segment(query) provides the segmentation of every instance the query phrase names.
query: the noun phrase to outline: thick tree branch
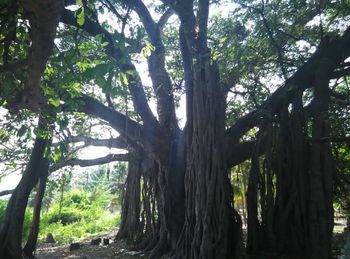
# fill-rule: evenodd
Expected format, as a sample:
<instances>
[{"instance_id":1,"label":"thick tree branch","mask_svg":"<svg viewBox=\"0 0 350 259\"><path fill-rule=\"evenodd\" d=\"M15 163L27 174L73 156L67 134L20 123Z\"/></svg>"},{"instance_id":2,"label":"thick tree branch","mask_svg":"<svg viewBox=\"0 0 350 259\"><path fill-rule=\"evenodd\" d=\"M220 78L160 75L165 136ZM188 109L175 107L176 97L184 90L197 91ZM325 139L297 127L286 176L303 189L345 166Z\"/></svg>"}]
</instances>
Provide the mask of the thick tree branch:
<instances>
[{"instance_id":1,"label":"thick tree branch","mask_svg":"<svg viewBox=\"0 0 350 259\"><path fill-rule=\"evenodd\" d=\"M33 0L19 0L20 3L29 15L29 21L31 29L31 38L32 42L28 62L28 74L25 81L24 94L26 98L24 106L28 107L29 109L36 110L43 104L45 103L44 99L42 95L40 85L41 77L45 69L47 60L51 54L54 42L56 31L64 4L64 0ZM15 106L18 104L12 104Z\"/></svg>"},{"instance_id":2,"label":"thick tree branch","mask_svg":"<svg viewBox=\"0 0 350 259\"><path fill-rule=\"evenodd\" d=\"M313 87L317 78L317 67L321 66L323 62L327 62L333 70L338 67L340 63L350 56L350 28L348 28L341 37L335 37L322 43L317 50L308 61L303 65L287 80L283 86L276 90L260 107L237 120L226 132L228 137L232 142L230 143L237 143L240 138L250 129L258 125L260 121L272 116L278 112L282 106L291 102L294 96L298 91Z\"/></svg>"},{"instance_id":3,"label":"thick tree branch","mask_svg":"<svg viewBox=\"0 0 350 259\"><path fill-rule=\"evenodd\" d=\"M193 11L193 0L182 0L178 1L166 0L162 0L163 3L167 5L175 11L179 17L181 22L181 26L183 27L186 40L188 46L191 51L195 44L195 36L197 33L195 32L196 22L196 18Z\"/></svg>"},{"instance_id":4,"label":"thick tree branch","mask_svg":"<svg viewBox=\"0 0 350 259\"><path fill-rule=\"evenodd\" d=\"M350 67L349 67L347 68L346 68L334 71L332 75L332 79L336 79L346 76L350 76Z\"/></svg>"},{"instance_id":5,"label":"thick tree branch","mask_svg":"<svg viewBox=\"0 0 350 259\"><path fill-rule=\"evenodd\" d=\"M118 161L128 161L130 158L129 154L109 154L109 155L102 157L94 159L85 160L81 159L73 159L69 160L56 164L51 167L50 171L53 172L65 167L70 166L74 166L87 167L97 165L107 164L108 163Z\"/></svg>"},{"instance_id":6,"label":"thick tree branch","mask_svg":"<svg viewBox=\"0 0 350 259\"><path fill-rule=\"evenodd\" d=\"M256 140L254 141L247 141L240 143L234 145L229 148L226 149L228 150L227 157L227 162L229 167L232 167L241 163L249 159L251 159L253 152L256 147ZM267 148L266 144L267 138L265 137L260 140L260 141L258 153L259 156L265 153L265 152Z\"/></svg>"},{"instance_id":7,"label":"thick tree branch","mask_svg":"<svg viewBox=\"0 0 350 259\"><path fill-rule=\"evenodd\" d=\"M114 138L108 139L95 139L90 137L82 136L69 136L66 141L69 143L71 143L84 142L85 146L101 146L105 147L122 149L126 149L128 146L125 140L121 137Z\"/></svg>"},{"instance_id":8,"label":"thick tree branch","mask_svg":"<svg viewBox=\"0 0 350 259\"><path fill-rule=\"evenodd\" d=\"M207 32L208 24L207 26L209 11L209 0L199 0L198 5L198 12L197 16L198 24L198 38L199 52L203 54L207 54Z\"/></svg>"},{"instance_id":9,"label":"thick tree branch","mask_svg":"<svg viewBox=\"0 0 350 259\"><path fill-rule=\"evenodd\" d=\"M166 10L160 18L157 23L157 25L160 31L162 31L162 30L171 16L174 14L174 10L173 10L170 8Z\"/></svg>"},{"instance_id":10,"label":"thick tree branch","mask_svg":"<svg viewBox=\"0 0 350 259\"><path fill-rule=\"evenodd\" d=\"M152 154L154 153L157 148L159 148L159 140L160 132L158 127L151 128L142 126L133 120L126 116L104 105L98 101L91 97L85 95L79 99L85 104L81 107L81 111L86 114L94 116L104 120L108 122L110 126L116 130L134 145L139 145L146 149Z\"/></svg>"},{"instance_id":11,"label":"thick tree branch","mask_svg":"<svg viewBox=\"0 0 350 259\"><path fill-rule=\"evenodd\" d=\"M141 117L146 127L157 127L158 123L148 104L146 96L138 73L135 67L130 60L130 59L126 57L124 52L120 49L115 46L112 35L97 23L86 18L84 23L81 27L77 22L72 11L65 9L63 12L61 20L64 23L82 29L91 35L94 36L101 34L103 42L108 42L109 44L105 47L107 52L120 64L120 68L122 72L128 72L128 86L133 99L134 105L138 113Z\"/></svg>"},{"instance_id":12,"label":"thick tree branch","mask_svg":"<svg viewBox=\"0 0 350 259\"><path fill-rule=\"evenodd\" d=\"M130 7L131 8L137 13L143 24L149 37L150 38L153 45L156 45L158 40L157 34L159 34L155 31L158 29L156 24L147 8L141 0L123 0L123 3Z\"/></svg>"},{"instance_id":13,"label":"thick tree branch","mask_svg":"<svg viewBox=\"0 0 350 259\"><path fill-rule=\"evenodd\" d=\"M26 59L22 60L21 60L15 63L8 64L4 65L0 65L0 75L1 73L5 73L9 72L12 73L16 71L16 70L21 68L27 65L28 64L28 60Z\"/></svg>"},{"instance_id":14,"label":"thick tree branch","mask_svg":"<svg viewBox=\"0 0 350 259\"><path fill-rule=\"evenodd\" d=\"M0 192L0 197L3 196L11 194L14 192L14 188L13 190L5 190Z\"/></svg>"},{"instance_id":15,"label":"thick tree branch","mask_svg":"<svg viewBox=\"0 0 350 259\"><path fill-rule=\"evenodd\" d=\"M153 88L157 98L157 103L159 119L161 125L168 129L178 129L178 126L176 117L174 100L172 90L172 83L170 77L165 68L165 53L164 46L161 39L160 29L155 22L147 8L141 0L124 1L123 2L135 11L138 15L143 24L150 39L155 48L155 49L148 58L148 63L149 71L152 81Z\"/></svg>"},{"instance_id":16,"label":"thick tree branch","mask_svg":"<svg viewBox=\"0 0 350 259\"><path fill-rule=\"evenodd\" d=\"M123 114L112 109L104 105L97 100L93 98L86 95L83 95L80 99L85 104L81 107L81 111L89 115L93 115L106 121L115 129L122 134L126 136L132 140L135 141L139 140L140 135L142 131L142 126L133 120Z\"/></svg>"}]
</instances>

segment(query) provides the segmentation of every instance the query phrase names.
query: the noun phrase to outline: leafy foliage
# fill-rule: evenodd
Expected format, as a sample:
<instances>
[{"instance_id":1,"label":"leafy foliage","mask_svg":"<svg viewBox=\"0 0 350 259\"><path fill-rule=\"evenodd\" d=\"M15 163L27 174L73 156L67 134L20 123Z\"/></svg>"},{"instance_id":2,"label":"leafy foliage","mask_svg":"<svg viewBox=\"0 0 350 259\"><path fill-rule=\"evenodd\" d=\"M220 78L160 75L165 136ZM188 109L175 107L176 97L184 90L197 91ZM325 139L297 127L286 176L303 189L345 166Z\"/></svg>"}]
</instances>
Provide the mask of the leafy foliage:
<instances>
[{"instance_id":1,"label":"leafy foliage","mask_svg":"<svg viewBox=\"0 0 350 259\"><path fill-rule=\"evenodd\" d=\"M113 197L107 193L102 192L97 195L85 191L81 189L73 189L66 193L61 211L59 209L59 200L55 200L49 210L42 214L40 228L39 241L44 242L47 234L52 233L58 243L66 243L101 234L103 232L110 231L118 226L120 219L119 213L112 213L108 210L108 206Z\"/></svg>"}]
</instances>

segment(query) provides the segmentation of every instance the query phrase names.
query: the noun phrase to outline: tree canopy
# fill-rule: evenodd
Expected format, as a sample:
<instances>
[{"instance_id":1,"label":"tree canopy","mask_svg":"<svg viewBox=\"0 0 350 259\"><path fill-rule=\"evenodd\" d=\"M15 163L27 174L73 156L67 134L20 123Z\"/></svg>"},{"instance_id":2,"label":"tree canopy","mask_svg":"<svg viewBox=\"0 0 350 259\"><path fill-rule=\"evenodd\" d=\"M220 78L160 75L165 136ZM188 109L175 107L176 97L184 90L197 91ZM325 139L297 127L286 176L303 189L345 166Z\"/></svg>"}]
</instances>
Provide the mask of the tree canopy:
<instances>
[{"instance_id":1,"label":"tree canopy","mask_svg":"<svg viewBox=\"0 0 350 259\"><path fill-rule=\"evenodd\" d=\"M5 219L0 226L0 257L19 258L21 228L11 233L15 219L21 221L31 189L39 182L45 182L50 172L69 165L85 166L116 161L130 161L119 237L136 240L155 259L168 252L176 258L241 258L244 253L241 218L233 204L234 194L229 173L232 168L250 159L250 167L247 194L248 230L247 253L295 256L310 258L329 258L331 254L331 239L333 224L333 201L348 202L345 194L350 185L348 181L349 145L350 5L346 0L324 1L286 0L254 1L164 0L160 1L132 0L32 0L5 0L0 3L0 104L5 111L1 123L0 136L2 144L0 161L10 170L23 166L23 178L11 197ZM88 145L125 149L126 153L86 160L77 157L77 150ZM14 213L15 206L23 208ZM25 253L32 254L26 245Z\"/></svg>"}]
</instances>

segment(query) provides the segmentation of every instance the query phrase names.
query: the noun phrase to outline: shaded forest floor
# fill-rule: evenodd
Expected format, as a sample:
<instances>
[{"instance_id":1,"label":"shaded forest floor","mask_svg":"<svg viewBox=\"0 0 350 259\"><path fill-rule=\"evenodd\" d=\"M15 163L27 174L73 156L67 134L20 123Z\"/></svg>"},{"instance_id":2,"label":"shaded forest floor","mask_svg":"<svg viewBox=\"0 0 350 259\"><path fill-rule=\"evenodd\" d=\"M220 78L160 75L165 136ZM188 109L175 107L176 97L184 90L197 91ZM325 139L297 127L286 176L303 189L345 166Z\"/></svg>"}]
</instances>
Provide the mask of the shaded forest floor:
<instances>
[{"instance_id":1,"label":"shaded forest floor","mask_svg":"<svg viewBox=\"0 0 350 259\"><path fill-rule=\"evenodd\" d=\"M117 233L117 228L115 231L98 236L95 237L103 239L105 238L109 239L110 244L106 245L102 245L102 241L99 245L91 245L91 239L86 239L78 241L80 248L74 251L70 251L70 244L63 245L51 244L45 244L39 245L35 255L37 259L55 259L68 258L83 259L116 258L131 259L140 258L147 259L147 257L142 254L132 251L124 240L120 240L114 241L114 237L115 237Z\"/></svg>"},{"instance_id":2,"label":"shaded forest floor","mask_svg":"<svg viewBox=\"0 0 350 259\"><path fill-rule=\"evenodd\" d=\"M39 246L36 252L36 257L39 259L45 259L78 258L82 259L115 258L131 259L140 258L148 258L144 255L134 251L128 250L128 246L125 241L121 240L113 241L115 233L100 237L102 238L109 238L111 242L108 246L98 245L90 245L91 240L80 241L81 248L70 252L69 245L58 245L46 244ZM350 231L345 229L346 226L345 221L336 221L334 228L333 257L343 259L350 258Z\"/></svg>"},{"instance_id":3,"label":"shaded forest floor","mask_svg":"<svg viewBox=\"0 0 350 259\"><path fill-rule=\"evenodd\" d=\"M148 258L141 254L135 253L137 252L127 250L127 245L124 241L120 240L107 245L109 246L95 245L90 245L90 241L86 241L79 242L83 245L81 248L70 252L69 245L53 246L48 244L43 246L39 247L36 252L36 258L41 259L50 259L73 258L87 259L110 258L123 258L127 259L144 258Z\"/></svg>"}]
</instances>

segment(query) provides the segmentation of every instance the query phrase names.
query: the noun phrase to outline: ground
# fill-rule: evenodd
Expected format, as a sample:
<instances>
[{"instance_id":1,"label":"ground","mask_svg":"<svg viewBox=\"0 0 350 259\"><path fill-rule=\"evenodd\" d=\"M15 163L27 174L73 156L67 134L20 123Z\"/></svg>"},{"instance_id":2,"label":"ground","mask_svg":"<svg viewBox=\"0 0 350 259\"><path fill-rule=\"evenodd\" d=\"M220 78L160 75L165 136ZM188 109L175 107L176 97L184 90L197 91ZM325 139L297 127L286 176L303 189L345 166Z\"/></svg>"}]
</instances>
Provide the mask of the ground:
<instances>
[{"instance_id":1,"label":"ground","mask_svg":"<svg viewBox=\"0 0 350 259\"><path fill-rule=\"evenodd\" d=\"M148 257L135 251L129 250L128 251L126 242L122 240L113 241L115 234L115 232L109 235L101 236L101 238L109 238L111 243L107 246L99 245L90 245L90 240L80 241L82 248L74 251L69 251L69 245L57 245L47 244L39 246L36 252L36 259L62 259L62 258L91 259L117 258L122 259L147 259ZM346 221L343 219L339 219L335 221L334 231L333 254L336 259L350 259L350 231L346 228Z\"/></svg>"},{"instance_id":2,"label":"ground","mask_svg":"<svg viewBox=\"0 0 350 259\"><path fill-rule=\"evenodd\" d=\"M69 245L57 246L49 244L46 244L38 248L36 252L36 258L41 259L50 259L73 258L87 259L110 258L116 258L131 259L142 258L147 259L147 257L142 254L132 251L126 249L127 245L124 241L119 240L112 243L107 246L98 245L90 245L90 241L86 241L78 242L84 245L80 249L73 251L69 251Z\"/></svg>"}]
</instances>

